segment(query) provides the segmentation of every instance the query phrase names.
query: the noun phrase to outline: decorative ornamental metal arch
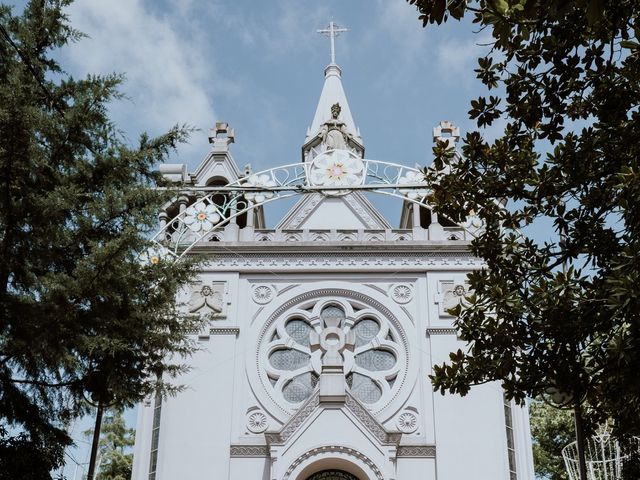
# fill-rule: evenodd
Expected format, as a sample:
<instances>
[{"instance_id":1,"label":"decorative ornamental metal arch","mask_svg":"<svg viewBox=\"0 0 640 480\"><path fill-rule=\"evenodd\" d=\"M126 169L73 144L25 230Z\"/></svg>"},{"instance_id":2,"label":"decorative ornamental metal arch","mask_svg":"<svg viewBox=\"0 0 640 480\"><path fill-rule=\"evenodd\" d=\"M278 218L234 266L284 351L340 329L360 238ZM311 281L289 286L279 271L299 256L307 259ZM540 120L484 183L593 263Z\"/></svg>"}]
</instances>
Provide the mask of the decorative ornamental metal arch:
<instances>
[{"instance_id":1,"label":"decorative ornamental metal arch","mask_svg":"<svg viewBox=\"0 0 640 480\"><path fill-rule=\"evenodd\" d=\"M271 168L242 178L221 187L192 187L187 190L202 196L163 225L151 240L155 243L145 255L152 264L163 258L171 257L177 260L187 253L199 242L230 223L229 221L254 209L272 202L307 193L319 192L329 196L338 196L357 191L365 191L395 197L428 208L423 202L429 191L423 172L418 169L382 161L361 158L348 150L327 150L308 163L297 163Z\"/></svg>"}]
</instances>

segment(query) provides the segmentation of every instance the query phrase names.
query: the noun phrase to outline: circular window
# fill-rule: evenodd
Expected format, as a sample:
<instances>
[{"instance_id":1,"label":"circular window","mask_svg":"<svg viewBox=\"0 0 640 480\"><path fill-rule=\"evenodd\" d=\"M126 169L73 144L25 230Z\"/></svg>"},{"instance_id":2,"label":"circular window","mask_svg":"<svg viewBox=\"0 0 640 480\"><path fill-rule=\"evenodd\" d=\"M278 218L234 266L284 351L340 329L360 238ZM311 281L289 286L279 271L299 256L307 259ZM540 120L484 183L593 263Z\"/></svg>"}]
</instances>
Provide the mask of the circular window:
<instances>
[{"instance_id":1,"label":"circular window","mask_svg":"<svg viewBox=\"0 0 640 480\"><path fill-rule=\"evenodd\" d=\"M269 379L266 387L271 390L275 399L286 402L292 408L309 398L316 388L320 379L324 355L338 356L343 367L347 389L356 398L365 404L377 408L390 399L397 388L397 380L406 370L406 346L397 342L401 337L391 322L380 312L362 303L337 297L323 298L302 302L280 312L268 329L258 353L261 358L257 365L262 369L261 377Z\"/></svg>"}]
</instances>

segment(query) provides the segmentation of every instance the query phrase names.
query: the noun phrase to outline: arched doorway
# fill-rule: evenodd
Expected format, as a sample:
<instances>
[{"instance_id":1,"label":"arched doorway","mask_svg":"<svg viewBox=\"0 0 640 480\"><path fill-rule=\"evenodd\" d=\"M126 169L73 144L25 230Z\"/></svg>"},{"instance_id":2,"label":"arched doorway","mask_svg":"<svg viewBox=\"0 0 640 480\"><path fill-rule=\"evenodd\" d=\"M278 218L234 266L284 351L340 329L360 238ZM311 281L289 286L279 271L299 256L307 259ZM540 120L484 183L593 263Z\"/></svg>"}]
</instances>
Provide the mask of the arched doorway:
<instances>
[{"instance_id":1,"label":"arched doorway","mask_svg":"<svg viewBox=\"0 0 640 480\"><path fill-rule=\"evenodd\" d=\"M355 476L349 473L342 470L324 470L314 474L307 478L307 480L361 480Z\"/></svg>"}]
</instances>

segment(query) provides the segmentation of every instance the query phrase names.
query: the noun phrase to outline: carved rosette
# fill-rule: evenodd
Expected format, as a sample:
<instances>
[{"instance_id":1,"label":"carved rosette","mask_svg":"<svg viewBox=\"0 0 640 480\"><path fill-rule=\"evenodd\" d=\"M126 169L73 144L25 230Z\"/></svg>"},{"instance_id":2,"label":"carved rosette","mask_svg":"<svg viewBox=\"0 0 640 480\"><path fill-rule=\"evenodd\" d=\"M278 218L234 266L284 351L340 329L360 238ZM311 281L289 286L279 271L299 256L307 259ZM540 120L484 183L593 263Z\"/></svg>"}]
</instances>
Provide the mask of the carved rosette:
<instances>
[{"instance_id":1,"label":"carved rosette","mask_svg":"<svg viewBox=\"0 0 640 480\"><path fill-rule=\"evenodd\" d=\"M405 304L410 302L413 298L413 289L410 285L404 284L396 284L391 286L390 293L393 300L400 304Z\"/></svg>"},{"instance_id":2,"label":"carved rosette","mask_svg":"<svg viewBox=\"0 0 640 480\"><path fill-rule=\"evenodd\" d=\"M418 419L416 414L409 411L405 411L399 415L396 422L396 425L399 430L404 433L412 433L416 431L418 427Z\"/></svg>"},{"instance_id":3,"label":"carved rosette","mask_svg":"<svg viewBox=\"0 0 640 480\"><path fill-rule=\"evenodd\" d=\"M252 291L252 297L255 302L262 305L270 302L275 296L275 290L272 286L263 284L253 286Z\"/></svg>"},{"instance_id":4,"label":"carved rosette","mask_svg":"<svg viewBox=\"0 0 640 480\"><path fill-rule=\"evenodd\" d=\"M247 416L247 428L250 432L255 433L261 433L265 431L268 427L268 419L266 415L261 411L252 411Z\"/></svg>"}]
</instances>

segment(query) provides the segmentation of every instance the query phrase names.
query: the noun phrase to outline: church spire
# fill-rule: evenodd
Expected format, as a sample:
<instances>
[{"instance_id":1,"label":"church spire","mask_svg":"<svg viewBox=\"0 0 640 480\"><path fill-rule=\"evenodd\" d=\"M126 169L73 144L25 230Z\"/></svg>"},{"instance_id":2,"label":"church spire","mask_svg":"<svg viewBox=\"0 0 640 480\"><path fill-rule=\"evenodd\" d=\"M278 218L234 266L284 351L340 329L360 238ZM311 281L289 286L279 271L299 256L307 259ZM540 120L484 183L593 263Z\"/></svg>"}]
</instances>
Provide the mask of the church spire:
<instances>
[{"instance_id":1,"label":"church spire","mask_svg":"<svg viewBox=\"0 0 640 480\"><path fill-rule=\"evenodd\" d=\"M319 139L322 135L322 129L326 128L327 122L338 121L344 125L343 131L346 136L346 143L363 155L364 150L360 133L354 122L344 90L341 81L342 69L335 63L336 57L335 39L340 33L347 32L346 28L339 27L332 21L327 28L316 31L329 37L331 50L331 61L324 71L325 79L322 91L318 102L313 120L307 131L303 153L305 159L311 148L317 145ZM339 112L337 118L333 116L336 111Z\"/></svg>"}]
</instances>

